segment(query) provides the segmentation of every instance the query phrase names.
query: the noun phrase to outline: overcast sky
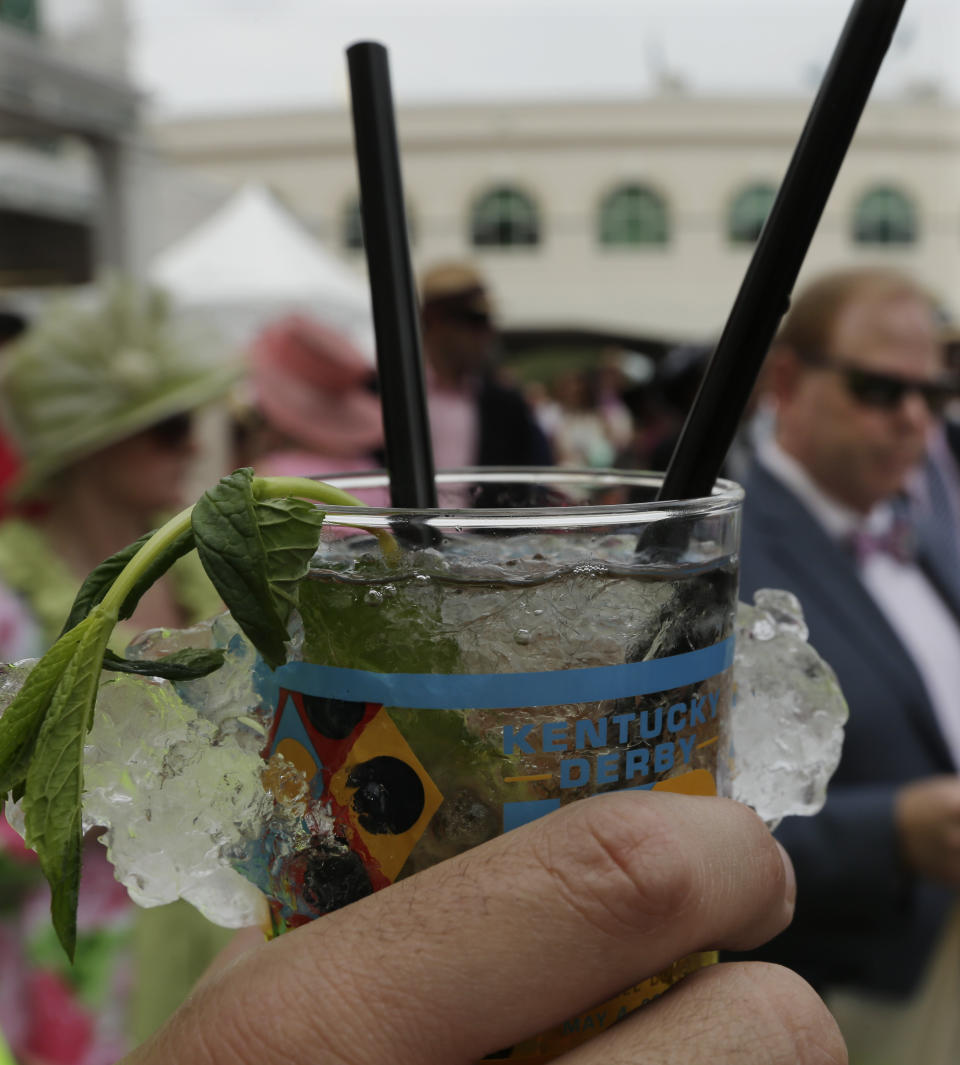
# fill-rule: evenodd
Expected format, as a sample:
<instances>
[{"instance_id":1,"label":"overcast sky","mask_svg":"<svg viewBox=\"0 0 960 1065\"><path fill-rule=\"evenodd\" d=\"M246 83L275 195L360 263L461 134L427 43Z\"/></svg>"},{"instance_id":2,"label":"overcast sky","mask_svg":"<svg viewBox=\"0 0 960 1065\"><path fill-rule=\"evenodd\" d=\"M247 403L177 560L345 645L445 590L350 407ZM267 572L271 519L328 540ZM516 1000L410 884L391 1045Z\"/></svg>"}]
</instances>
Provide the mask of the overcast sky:
<instances>
[{"instance_id":1,"label":"overcast sky","mask_svg":"<svg viewBox=\"0 0 960 1065\"><path fill-rule=\"evenodd\" d=\"M128 0L133 30L133 73L160 113L169 114L294 106L339 106L346 102L345 47L360 39L376 39L388 47L394 93L397 103L451 99L564 98L643 95L664 74L681 78L694 93L812 94L852 4L846 0L368 0ZM953 99L960 99L960 0L907 0L898 33L875 88L875 95L899 93L909 83L939 83Z\"/></svg>"}]
</instances>

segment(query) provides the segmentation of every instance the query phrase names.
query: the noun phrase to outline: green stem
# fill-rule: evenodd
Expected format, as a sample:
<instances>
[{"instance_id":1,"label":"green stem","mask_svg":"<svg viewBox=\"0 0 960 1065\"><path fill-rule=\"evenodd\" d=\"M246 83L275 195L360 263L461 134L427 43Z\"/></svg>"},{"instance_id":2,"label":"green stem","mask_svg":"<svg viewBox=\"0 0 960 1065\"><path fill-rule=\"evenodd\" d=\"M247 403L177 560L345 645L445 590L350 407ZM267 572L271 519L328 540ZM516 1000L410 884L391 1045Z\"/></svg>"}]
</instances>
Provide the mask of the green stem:
<instances>
[{"instance_id":1,"label":"green stem","mask_svg":"<svg viewBox=\"0 0 960 1065\"><path fill-rule=\"evenodd\" d=\"M251 485L254 496L261 500L293 496L305 498L333 505L362 507L366 505L362 501L347 493L323 482L296 476L276 476L272 477L253 477Z\"/></svg>"},{"instance_id":2,"label":"green stem","mask_svg":"<svg viewBox=\"0 0 960 1065\"><path fill-rule=\"evenodd\" d=\"M253 477L252 489L256 498L265 499L289 496L301 497L332 505L365 507L367 504L353 496L324 482L295 476L281 477ZM392 565L399 564L401 553L394 536L385 529L364 527L376 537L385 558Z\"/></svg>"},{"instance_id":3,"label":"green stem","mask_svg":"<svg viewBox=\"0 0 960 1065\"><path fill-rule=\"evenodd\" d=\"M117 577L103 598L101 605L107 610L118 614L121 606L147 564L155 557L163 552L180 536L189 529L193 506L191 505L170 519L155 532L134 555Z\"/></svg>"},{"instance_id":4,"label":"green stem","mask_svg":"<svg viewBox=\"0 0 960 1065\"><path fill-rule=\"evenodd\" d=\"M158 529L125 566L103 598L102 605L106 611L118 611L147 563L162 553L185 532L189 529L193 509L192 505L174 516ZM366 506L361 500L326 483L306 478L292 477L254 477L251 486L255 498L263 500L293 496L339 506ZM376 537L386 560L394 565L400 561L400 550L393 536L385 529L369 529Z\"/></svg>"}]
</instances>

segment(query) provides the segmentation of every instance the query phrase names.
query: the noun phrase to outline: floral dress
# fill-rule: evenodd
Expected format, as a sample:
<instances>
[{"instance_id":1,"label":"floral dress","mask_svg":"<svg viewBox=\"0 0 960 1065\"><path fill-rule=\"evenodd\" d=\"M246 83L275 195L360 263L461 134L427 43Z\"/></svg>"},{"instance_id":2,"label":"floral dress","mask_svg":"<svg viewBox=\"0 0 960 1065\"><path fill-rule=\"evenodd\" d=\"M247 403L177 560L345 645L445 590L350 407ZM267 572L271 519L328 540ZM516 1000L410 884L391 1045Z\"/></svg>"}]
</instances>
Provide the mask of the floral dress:
<instances>
[{"instance_id":1,"label":"floral dress","mask_svg":"<svg viewBox=\"0 0 960 1065\"><path fill-rule=\"evenodd\" d=\"M112 877L112 870L102 854L103 848L93 837L86 840L78 915L77 963L70 966L57 940L49 918L49 894L33 852L27 849L15 831L3 819L0 823L0 1003L0 1020L6 1040L25 1061L56 1065L112 1065L130 1049L124 1005L130 1000L132 979L130 945L133 915L125 889Z\"/></svg>"},{"instance_id":2,"label":"floral dress","mask_svg":"<svg viewBox=\"0 0 960 1065\"><path fill-rule=\"evenodd\" d=\"M231 933L210 924L185 902L143 911L131 904L125 889L115 880L104 847L92 832L85 840L78 910L78 933L75 963L71 965L55 937L49 914L50 896L35 855L0 814L0 1036L10 1047L19 1065L113 1065L175 1009L215 954L228 942ZM77 591L77 582L34 525L10 518L0 524L0 662L38 656L56 637ZM215 593L196 568L180 567L175 590L192 622L212 615L221 608ZM112 645L119 651L134 633L120 626Z\"/></svg>"}]
</instances>

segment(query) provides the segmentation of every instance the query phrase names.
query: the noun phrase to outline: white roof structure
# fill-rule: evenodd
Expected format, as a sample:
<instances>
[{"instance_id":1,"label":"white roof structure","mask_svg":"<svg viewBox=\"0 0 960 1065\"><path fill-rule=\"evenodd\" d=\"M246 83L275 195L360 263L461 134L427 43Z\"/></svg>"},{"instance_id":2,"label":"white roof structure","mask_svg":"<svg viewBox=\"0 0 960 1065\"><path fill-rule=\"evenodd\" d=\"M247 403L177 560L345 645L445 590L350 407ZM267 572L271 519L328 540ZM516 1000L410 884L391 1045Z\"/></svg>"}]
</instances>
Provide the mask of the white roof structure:
<instances>
[{"instance_id":1,"label":"white roof structure","mask_svg":"<svg viewBox=\"0 0 960 1065\"><path fill-rule=\"evenodd\" d=\"M168 291L184 314L209 322L228 340L245 345L262 326L286 313L299 312L315 317L348 334L373 361L373 329L368 285L333 258L264 186L249 184L236 192L217 212L155 258L150 268L150 279Z\"/></svg>"}]
</instances>

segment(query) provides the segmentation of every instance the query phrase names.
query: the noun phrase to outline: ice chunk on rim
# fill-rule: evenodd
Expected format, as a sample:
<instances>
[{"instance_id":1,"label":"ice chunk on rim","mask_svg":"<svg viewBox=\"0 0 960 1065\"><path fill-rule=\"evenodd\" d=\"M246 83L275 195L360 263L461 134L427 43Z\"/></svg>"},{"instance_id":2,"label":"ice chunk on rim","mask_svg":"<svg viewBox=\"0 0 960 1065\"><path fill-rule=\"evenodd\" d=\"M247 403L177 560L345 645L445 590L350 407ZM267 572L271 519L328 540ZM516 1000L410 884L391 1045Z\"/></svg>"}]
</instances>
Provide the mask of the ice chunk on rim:
<instances>
[{"instance_id":1,"label":"ice chunk on rim","mask_svg":"<svg viewBox=\"0 0 960 1065\"><path fill-rule=\"evenodd\" d=\"M829 781L839 762L848 708L833 670L806 641L807 631L800 603L791 592L763 588L755 593L753 607L741 602L738 607L735 663L736 702L731 717L733 757L728 794L752 807L772 827L787 815L813 815L823 806Z\"/></svg>"}]
</instances>

